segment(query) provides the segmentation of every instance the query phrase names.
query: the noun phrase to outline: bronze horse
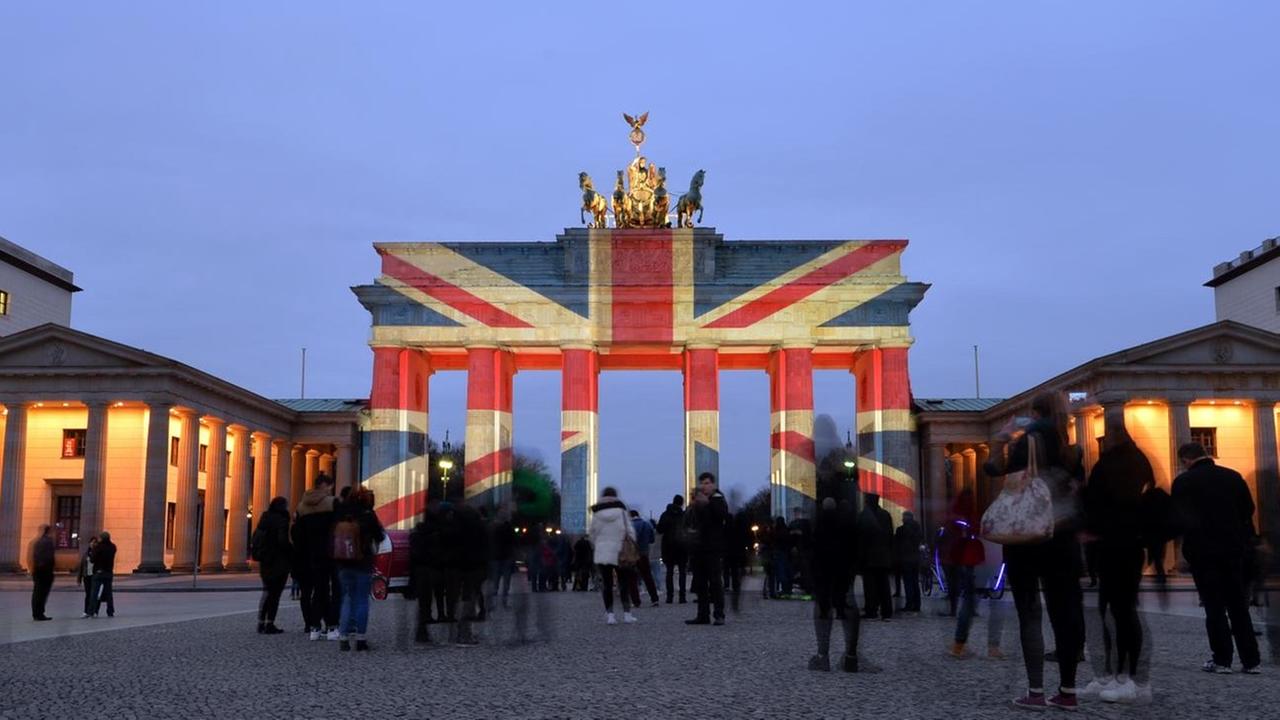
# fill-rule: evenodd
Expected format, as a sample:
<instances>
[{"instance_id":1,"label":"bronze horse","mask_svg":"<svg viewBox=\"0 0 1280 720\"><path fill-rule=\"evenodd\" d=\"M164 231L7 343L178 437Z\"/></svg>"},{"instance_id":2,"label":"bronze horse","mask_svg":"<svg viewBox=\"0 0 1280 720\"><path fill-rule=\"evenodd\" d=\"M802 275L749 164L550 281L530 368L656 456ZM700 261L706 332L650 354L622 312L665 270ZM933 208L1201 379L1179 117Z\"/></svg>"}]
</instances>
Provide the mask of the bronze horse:
<instances>
[{"instance_id":1,"label":"bronze horse","mask_svg":"<svg viewBox=\"0 0 1280 720\"><path fill-rule=\"evenodd\" d=\"M590 211L593 216L593 221L587 225L593 228L606 228L607 201L604 196L595 191L590 176L585 172L579 172L579 185L583 192L583 201L580 210L580 222L585 222L584 211Z\"/></svg>"},{"instance_id":2,"label":"bronze horse","mask_svg":"<svg viewBox=\"0 0 1280 720\"><path fill-rule=\"evenodd\" d=\"M686 228L694 227L693 213L696 209L698 215L697 222L701 223L703 210L701 194L701 188L704 182L705 170L700 169L692 177L688 191L680 196L677 203L677 227Z\"/></svg>"}]
</instances>

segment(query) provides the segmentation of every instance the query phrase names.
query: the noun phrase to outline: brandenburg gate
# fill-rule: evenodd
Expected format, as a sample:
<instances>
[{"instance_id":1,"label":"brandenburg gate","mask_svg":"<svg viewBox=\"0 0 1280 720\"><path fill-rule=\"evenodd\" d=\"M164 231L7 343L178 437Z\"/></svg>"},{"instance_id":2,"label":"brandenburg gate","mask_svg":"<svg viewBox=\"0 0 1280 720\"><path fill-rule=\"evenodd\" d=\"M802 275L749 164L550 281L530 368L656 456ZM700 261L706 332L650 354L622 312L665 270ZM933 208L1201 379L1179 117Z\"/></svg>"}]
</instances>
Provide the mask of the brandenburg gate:
<instances>
[{"instance_id":1,"label":"brandenburg gate","mask_svg":"<svg viewBox=\"0 0 1280 720\"><path fill-rule=\"evenodd\" d=\"M899 265L907 240L726 241L714 228L700 227L702 170L670 209L664 168L653 167L640 152L646 115L628 119L637 155L617 179L611 199L598 194L586 172L580 175L585 227L567 229L552 242L377 243L382 273L373 284L352 288L372 317L373 378L367 483L378 497L380 518L391 527L409 527L426 504L430 376L439 369L468 372L463 491L469 502L491 505L506 498L512 481L513 377L521 368L562 372L561 469L562 525L566 532L583 532L598 491L598 374L605 370L669 370L683 373L685 491L707 470L719 476L719 370L762 370L769 374L772 450L770 471L773 514L790 516L793 508L811 510L815 495L813 370L838 368L855 374L858 471L861 489L878 492L894 515L915 505L917 481L906 472L910 454L909 315L929 286L905 280Z\"/></svg>"}]
</instances>

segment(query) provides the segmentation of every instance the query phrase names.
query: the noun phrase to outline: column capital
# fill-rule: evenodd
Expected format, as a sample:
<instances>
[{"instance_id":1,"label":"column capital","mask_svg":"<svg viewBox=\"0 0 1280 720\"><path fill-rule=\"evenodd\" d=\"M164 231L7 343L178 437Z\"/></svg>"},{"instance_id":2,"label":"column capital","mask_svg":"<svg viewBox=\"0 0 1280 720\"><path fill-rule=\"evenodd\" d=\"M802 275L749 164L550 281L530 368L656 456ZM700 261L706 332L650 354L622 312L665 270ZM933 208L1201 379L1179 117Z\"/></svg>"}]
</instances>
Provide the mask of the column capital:
<instances>
[{"instance_id":1,"label":"column capital","mask_svg":"<svg viewBox=\"0 0 1280 720\"><path fill-rule=\"evenodd\" d=\"M794 349L809 350L813 350L816 346L816 344L812 342L792 340L787 340L774 347L775 349L790 350Z\"/></svg>"},{"instance_id":2,"label":"column capital","mask_svg":"<svg viewBox=\"0 0 1280 720\"><path fill-rule=\"evenodd\" d=\"M721 347L719 343L700 341L695 342L690 342L685 344L684 348L686 351L701 350L717 350Z\"/></svg>"},{"instance_id":3,"label":"column capital","mask_svg":"<svg viewBox=\"0 0 1280 720\"><path fill-rule=\"evenodd\" d=\"M309 458L314 457L318 457L322 454L317 450L313 448L306 450L305 455Z\"/></svg>"},{"instance_id":4,"label":"column capital","mask_svg":"<svg viewBox=\"0 0 1280 720\"><path fill-rule=\"evenodd\" d=\"M209 415L203 415L201 418L201 422L211 427L222 426L227 425L227 421L215 416Z\"/></svg>"},{"instance_id":5,"label":"column capital","mask_svg":"<svg viewBox=\"0 0 1280 720\"><path fill-rule=\"evenodd\" d=\"M89 399L82 401L86 407L92 410L104 410L112 405L112 401L97 399Z\"/></svg>"},{"instance_id":6,"label":"column capital","mask_svg":"<svg viewBox=\"0 0 1280 720\"><path fill-rule=\"evenodd\" d=\"M570 350L574 350L598 352L598 347L595 343L578 342L562 343L559 347L561 351Z\"/></svg>"}]
</instances>

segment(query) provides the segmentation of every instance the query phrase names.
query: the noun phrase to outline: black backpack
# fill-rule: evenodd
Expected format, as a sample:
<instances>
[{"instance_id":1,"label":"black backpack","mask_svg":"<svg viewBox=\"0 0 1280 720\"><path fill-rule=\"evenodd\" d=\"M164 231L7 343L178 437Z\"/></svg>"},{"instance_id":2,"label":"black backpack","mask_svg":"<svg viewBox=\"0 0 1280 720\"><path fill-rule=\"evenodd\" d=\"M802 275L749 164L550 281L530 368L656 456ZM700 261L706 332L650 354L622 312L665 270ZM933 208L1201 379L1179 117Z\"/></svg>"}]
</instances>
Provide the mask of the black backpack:
<instances>
[{"instance_id":1,"label":"black backpack","mask_svg":"<svg viewBox=\"0 0 1280 720\"><path fill-rule=\"evenodd\" d=\"M252 560L259 562L263 562L267 553L268 534L261 520L252 535L250 542L250 556Z\"/></svg>"}]
</instances>

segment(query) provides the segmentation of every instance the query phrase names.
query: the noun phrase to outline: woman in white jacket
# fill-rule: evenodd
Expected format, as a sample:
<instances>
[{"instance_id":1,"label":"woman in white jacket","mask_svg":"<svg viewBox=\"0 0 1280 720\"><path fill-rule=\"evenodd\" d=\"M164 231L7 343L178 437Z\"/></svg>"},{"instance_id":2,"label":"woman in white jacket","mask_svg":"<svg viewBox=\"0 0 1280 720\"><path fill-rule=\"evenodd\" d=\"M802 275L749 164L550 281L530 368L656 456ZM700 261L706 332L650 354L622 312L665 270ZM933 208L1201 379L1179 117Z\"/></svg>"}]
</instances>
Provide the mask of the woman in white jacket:
<instances>
[{"instance_id":1,"label":"woman in white jacket","mask_svg":"<svg viewBox=\"0 0 1280 720\"><path fill-rule=\"evenodd\" d=\"M624 612L624 623L633 623L637 621L631 611L627 590L631 569L620 566L619 561L625 538L635 539L635 532L626 507L617 497L617 491L611 487L605 487L602 493L601 501L591 507L593 513L589 533L594 550L593 559L601 576L603 598L606 611L606 624L613 625L617 623L613 608L613 592L615 575Z\"/></svg>"}]
</instances>

